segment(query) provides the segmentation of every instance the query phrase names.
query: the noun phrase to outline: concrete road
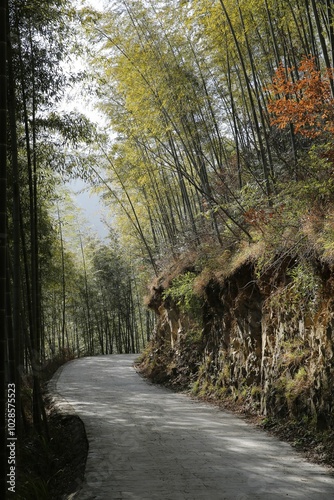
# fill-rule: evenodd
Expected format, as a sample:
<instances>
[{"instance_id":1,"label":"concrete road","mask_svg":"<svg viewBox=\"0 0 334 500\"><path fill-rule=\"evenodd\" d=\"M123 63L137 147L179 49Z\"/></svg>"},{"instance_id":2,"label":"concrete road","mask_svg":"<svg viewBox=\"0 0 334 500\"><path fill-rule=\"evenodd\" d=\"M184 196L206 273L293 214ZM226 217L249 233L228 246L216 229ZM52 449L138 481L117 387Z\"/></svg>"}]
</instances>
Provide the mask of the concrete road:
<instances>
[{"instance_id":1,"label":"concrete road","mask_svg":"<svg viewBox=\"0 0 334 500\"><path fill-rule=\"evenodd\" d=\"M85 358L69 362L56 375L56 390L67 402L69 411L75 411L84 422L89 442L89 450L84 484L75 498L81 500L101 499L106 500L130 499L137 500L279 500L285 499L324 500L334 499L334 479L325 468L306 462L287 444L279 441L233 415L206 404L193 401L188 397L148 383L137 374L132 366L136 355L117 355Z\"/></svg>"}]
</instances>

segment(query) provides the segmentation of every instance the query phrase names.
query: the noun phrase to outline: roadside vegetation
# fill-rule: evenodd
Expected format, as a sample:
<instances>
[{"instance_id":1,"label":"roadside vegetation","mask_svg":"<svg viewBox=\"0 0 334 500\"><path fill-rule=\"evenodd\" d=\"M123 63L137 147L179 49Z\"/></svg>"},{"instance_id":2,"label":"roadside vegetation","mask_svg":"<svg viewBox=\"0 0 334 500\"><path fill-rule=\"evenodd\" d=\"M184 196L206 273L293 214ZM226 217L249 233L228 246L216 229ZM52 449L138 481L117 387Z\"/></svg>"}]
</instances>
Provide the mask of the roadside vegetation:
<instances>
[{"instance_id":1,"label":"roadside vegetation","mask_svg":"<svg viewBox=\"0 0 334 500\"><path fill-rule=\"evenodd\" d=\"M139 352L152 340L145 360L160 378L192 381L194 392L206 395L219 389L222 397L251 401L259 411L282 408L282 416L304 414L312 421L313 409L304 407L302 394L310 394L317 384L325 389L312 395L318 425L323 420L328 433L333 423L327 416L332 406L333 355L332 318L333 313L334 213L334 125L334 46L333 3L328 1L247 0L113 0L102 11L60 0L44 2L12 0L0 2L0 18L7 31L7 60L1 57L2 99L1 120L0 223L0 243L0 349L1 387L16 384L16 431L20 437L29 418L40 443L49 443L49 420L43 398L41 375L50 362L86 355ZM275 374L262 373L270 387L259 382L258 353L252 362L240 339L233 340L233 356L241 370L232 368L224 350L228 326L218 322L228 309L231 321L243 331L249 318L256 338L251 345L259 347L258 317L272 318L274 326L266 348L275 350ZM66 191L66 181L80 176L109 207L110 235L103 243L87 229ZM98 124L63 100L70 88L104 116ZM174 317L163 325L162 316L175 309ZM2 392L0 414L5 415L6 395ZM240 368L247 361L252 380ZM149 282L147 303L155 316L143 305ZM77 60L85 61L83 68L76 70ZM6 457L2 449L1 463L5 469ZM282 324L286 325L285 337L279 333ZM2 418L1 431L5 435L6 421ZM252 313L244 304L252 299Z\"/></svg>"}]
</instances>

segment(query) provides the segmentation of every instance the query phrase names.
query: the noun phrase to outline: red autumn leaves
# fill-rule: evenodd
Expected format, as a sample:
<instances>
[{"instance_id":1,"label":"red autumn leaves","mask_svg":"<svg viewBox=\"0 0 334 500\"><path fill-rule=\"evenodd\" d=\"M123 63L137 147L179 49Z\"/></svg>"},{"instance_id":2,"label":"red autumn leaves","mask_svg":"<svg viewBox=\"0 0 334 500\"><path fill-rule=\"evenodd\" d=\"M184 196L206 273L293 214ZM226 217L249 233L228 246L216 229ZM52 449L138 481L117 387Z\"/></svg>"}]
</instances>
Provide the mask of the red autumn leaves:
<instances>
[{"instance_id":1,"label":"red autumn leaves","mask_svg":"<svg viewBox=\"0 0 334 500\"><path fill-rule=\"evenodd\" d=\"M309 138L314 138L329 134L334 135L334 100L331 89L331 84L333 80L333 74L331 69L324 72L317 70L314 58L306 57L302 59L298 68L286 68L281 65L276 71L272 84L266 89L276 96L272 100L268 105L268 111L272 114L271 124L283 129L290 124L294 127L294 132Z\"/></svg>"}]
</instances>

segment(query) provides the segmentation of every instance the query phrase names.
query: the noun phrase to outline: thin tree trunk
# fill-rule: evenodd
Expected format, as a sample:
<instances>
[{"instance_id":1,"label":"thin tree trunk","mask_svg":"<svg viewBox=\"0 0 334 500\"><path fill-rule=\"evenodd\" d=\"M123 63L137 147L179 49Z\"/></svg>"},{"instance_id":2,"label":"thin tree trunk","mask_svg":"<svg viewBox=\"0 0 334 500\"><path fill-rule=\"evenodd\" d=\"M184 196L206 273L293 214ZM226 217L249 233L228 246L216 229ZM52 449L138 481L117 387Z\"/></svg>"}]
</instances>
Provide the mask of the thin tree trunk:
<instances>
[{"instance_id":1,"label":"thin tree trunk","mask_svg":"<svg viewBox=\"0 0 334 500\"><path fill-rule=\"evenodd\" d=\"M241 52L239 40L238 40L231 20L228 14L224 1L220 0L220 3L228 24L238 53L240 63L245 80L248 97L250 101L251 110L253 118L253 121L260 150L260 153L262 164L267 197L269 206L272 204L272 193L266 156L262 136L261 129L257 113L251 86L248 74L246 68L242 52Z\"/></svg>"},{"instance_id":2,"label":"thin tree trunk","mask_svg":"<svg viewBox=\"0 0 334 500\"><path fill-rule=\"evenodd\" d=\"M6 499L6 474L7 468L6 437L7 437L5 416L7 405L6 366L6 347L7 343L6 334L6 277L7 261L6 257L7 237L6 210L6 200L7 172L6 168L7 154L7 81L6 70L7 48L7 4L6 0L0 0L0 392L0 441L1 445L0 456L0 497Z\"/></svg>"},{"instance_id":3,"label":"thin tree trunk","mask_svg":"<svg viewBox=\"0 0 334 500\"><path fill-rule=\"evenodd\" d=\"M25 89L24 72L24 67L22 57L22 51L19 31L17 29L19 45L19 56L20 62L22 99L24 118L26 148L30 206L29 210L30 224L31 249L30 253L31 269L31 296L28 295L28 300L31 300L32 322L30 330L31 354L31 362L33 373L33 417L34 425L38 433L42 435L42 422L43 406L39 384L40 352L40 310L38 286L38 264L37 225L36 186L36 167L30 141L30 122L28 114L28 103Z\"/></svg>"},{"instance_id":4,"label":"thin tree trunk","mask_svg":"<svg viewBox=\"0 0 334 500\"><path fill-rule=\"evenodd\" d=\"M84 291L85 295L85 300L87 311L87 324L88 344L89 354L92 355L94 354L94 343L91 318L91 310L89 293L88 286L87 270L83 244L81 235L79 232L80 244L84 273L84 283L85 287Z\"/></svg>"},{"instance_id":5,"label":"thin tree trunk","mask_svg":"<svg viewBox=\"0 0 334 500\"><path fill-rule=\"evenodd\" d=\"M334 30L333 21L334 23L333 14L333 0L326 0L327 12L328 22L329 38L331 50L331 65L333 69L334 67Z\"/></svg>"},{"instance_id":6,"label":"thin tree trunk","mask_svg":"<svg viewBox=\"0 0 334 500\"><path fill-rule=\"evenodd\" d=\"M317 5L315 1L316 0L311 0L312 10L313 8L313 13L321 46L323 55L325 61L326 67L329 70L331 67L330 59L327 48L325 39L324 37ZM333 97L334 95L334 83L332 79L330 79L330 84L332 95Z\"/></svg>"},{"instance_id":7,"label":"thin tree trunk","mask_svg":"<svg viewBox=\"0 0 334 500\"><path fill-rule=\"evenodd\" d=\"M22 307L21 300L21 261L20 257L21 253L20 236L20 199L19 176L17 135L16 120L16 92L12 61L12 51L10 42L8 42L8 78L9 82L8 97L8 106L10 129L11 155L11 160L13 184L13 205L12 209L13 225L13 312L12 317L14 342L15 348L15 379L17 392L16 409L17 421L16 423L18 434L21 434L21 421L19 417L21 414L21 401L20 397L21 375L20 371L23 365L23 336L21 318L21 311ZM9 21L7 18L7 29L9 33Z\"/></svg>"},{"instance_id":8,"label":"thin tree trunk","mask_svg":"<svg viewBox=\"0 0 334 500\"><path fill-rule=\"evenodd\" d=\"M66 317L66 290L65 269L64 250L64 246L62 228L62 222L60 218L59 205L57 205L58 220L61 250L61 255L62 277L61 281L62 283L62 314L61 337L61 341L62 349L64 352L65 346L65 339Z\"/></svg>"}]
</instances>

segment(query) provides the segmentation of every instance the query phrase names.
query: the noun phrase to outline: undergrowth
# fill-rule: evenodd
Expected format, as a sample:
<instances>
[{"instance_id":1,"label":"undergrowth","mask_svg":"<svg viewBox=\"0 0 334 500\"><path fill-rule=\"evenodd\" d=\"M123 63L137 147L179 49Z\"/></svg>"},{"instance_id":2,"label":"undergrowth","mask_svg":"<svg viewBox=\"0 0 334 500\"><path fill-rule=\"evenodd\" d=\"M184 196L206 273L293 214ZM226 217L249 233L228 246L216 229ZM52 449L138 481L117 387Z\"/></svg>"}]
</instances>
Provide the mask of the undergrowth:
<instances>
[{"instance_id":1,"label":"undergrowth","mask_svg":"<svg viewBox=\"0 0 334 500\"><path fill-rule=\"evenodd\" d=\"M58 412L49 396L47 389L47 384L59 367L74 357L70 353L65 352L44 364L39 374L47 420L47 435L40 435L35 431L32 420L32 379L27 375L23 381L21 390L24 419L24 433L18 441L18 467L17 490L15 498L19 500L62 500L64 496L76 490L83 478L86 458L88 449L85 431L83 424L77 416L65 415Z\"/></svg>"}]
</instances>

